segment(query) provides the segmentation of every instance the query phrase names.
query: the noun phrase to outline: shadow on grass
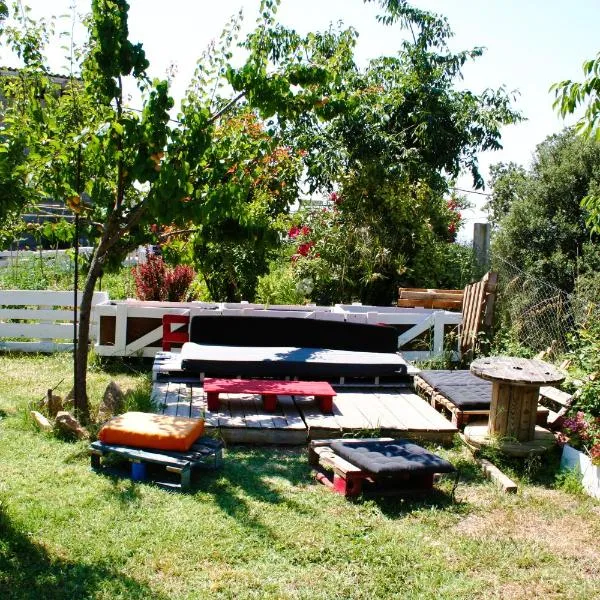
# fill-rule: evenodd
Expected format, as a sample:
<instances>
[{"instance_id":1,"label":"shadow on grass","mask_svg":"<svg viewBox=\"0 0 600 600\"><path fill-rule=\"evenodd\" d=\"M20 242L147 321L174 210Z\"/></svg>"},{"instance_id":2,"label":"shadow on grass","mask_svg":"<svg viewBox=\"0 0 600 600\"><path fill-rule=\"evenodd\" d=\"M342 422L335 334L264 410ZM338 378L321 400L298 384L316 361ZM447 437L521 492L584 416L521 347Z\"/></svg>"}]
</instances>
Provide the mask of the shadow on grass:
<instances>
[{"instance_id":1,"label":"shadow on grass","mask_svg":"<svg viewBox=\"0 0 600 600\"><path fill-rule=\"evenodd\" d=\"M120 573L116 568L103 564L87 564L79 562L71 562L66 559L52 556L41 546L31 541L27 533L20 531L10 520L0 505L0 597L4 600L40 600L90 598L99 596L115 598L142 599L151 598L161 600L168 597L156 592L144 584Z\"/></svg>"},{"instance_id":2,"label":"shadow on grass","mask_svg":"<svg viewBox=\"0 0 600 600\"><path fill-rule=\"evenodd\" d=\"M283 505L292 510L309 518L316 514L312 508L301 504L276 489L276 485L271 479L280 479L293 486L310 483L310 476L304 449L268 448L259 448L238 446L228 450L223 469L218 471L202 472L201 489L213 496L216 504L224 513L233 518L246 528L273 537L271 531L262 524L259 517L252 516L249 499L259 503Z\"/></svg>"}]
</instances>

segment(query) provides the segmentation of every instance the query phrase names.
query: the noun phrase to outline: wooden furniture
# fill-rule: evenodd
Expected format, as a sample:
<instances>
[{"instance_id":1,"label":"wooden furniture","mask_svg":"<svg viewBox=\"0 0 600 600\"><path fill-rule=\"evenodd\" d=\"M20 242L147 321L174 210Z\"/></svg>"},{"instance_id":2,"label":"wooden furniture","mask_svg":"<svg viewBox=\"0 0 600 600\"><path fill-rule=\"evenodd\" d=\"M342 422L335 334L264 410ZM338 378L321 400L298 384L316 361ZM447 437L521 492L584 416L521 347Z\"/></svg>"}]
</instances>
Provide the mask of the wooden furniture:
<instances>
[{"instance_id":1,"label":"wooden furniture","mask_svg":"<svg viewBox=\"0 0 600 600\"><path fill-rule=\"evenodd\" d=\"M399 288L399 294L398 307L418 307L443 310L457 310L462 312L462 323L459 330L460 334L460 353L466 360L470 359L476 351L481 330L492 327L493 314L497 284L497 273L487 272L481 280L468 285L462 290L450 290L415 288Z\"/></svg>"},{"instance_id":2,"label":"wooden furniture","mask_svg":"<svg viewBox=\"0 0 600 600\"><path fill-rule=\"evenodd\" d=\"M432 492L435 474L450 473L454 475L454 489L458 481L458 472L449 462L408 440L388 438L344 439L333 440L312 440L309 445L309 463L315 471L315 476L318 481L333 491L347 497L355 497L361 494L374 495L408 495Z\"/></svg>"},{"instance_id":3,"label":"wooden furniture","mask_svg":"<svg viewBox=\"0 0 600 600\"><path fill-rule=\"evenodd\" d=\"M323 413L331 413L333 409L333 397L337 394L329 383L320 381L291 381L243 379L228 379L204 378L204 385L207 401L207 407L209 411L219 411L219 393L252 394L261 394L265 410L274 412L277 401L277 395L300 396L314 396L318 403Z\"/></svg>"},{"instance_id":4,"label":"wooden furniture","mask_svg":"<svg viewBox=\"0 0 600 600\"><path fill-rule=\"evenodd\" d=\"M471 365L471 373L492 382L492 396L487 433L492 437L501 438L511 438L519 442L529 442L535 439L536 417L540 386L563 382L564 375L548 363L532 359L509 357L488 357L475 360Z\"/></svg>"},{"instance_id":5,"label":"wooden furniture","mask_svg":"<svg viewBox=\"0 0 600 600\"><path fill-rule=\"evenodd\" d=\"M426 370L414 376L413 383L415 391L422 397L427 400L432 407L446 415L456 427L460 429L468 423L475 420L489 417L492 392L492 386L490 382L486 382L472 374L467 370L445 371L430 371ZM536 412L536 424L542 427L551 426L555 421L557 414L544 405L549 394L553 396L565 394L554 387L540 388L540 397ZM431 375L437 373L456 375L456 384L448 385L438 385ZM471 385L474 379L479 385L475 386ZM476 404L473 400L477 400Z\"/></svg>"},{"instance_id":6,"label":"wooden furniture","mask_svg":"<svg viewBox=\"0 0 600 600\"><path fill-rule=\"evenodd\" d=\"M397 307L415 308L419 307L422 308L460 311L462 309L464 290L450 290L426 288L404 288L400 287Z\"/></svg>"},{"instance_id":7,"label":"wooden furniture","mask_svg":"<svg viewBox=\"0 0 600 600\"><path fill-rule=\"evenodd\" d=\"M148 449L112 444L107 444L100 441L93 442L89 448L92 470L123 476L131 476L132 480L140 481L151 479L160 485L185 491L190 488L192 472L198 468L217 467L222 464L222 456L223 442L212 438L204 437L198 439L188 451L182 452ZM173 473L179 477L179 484L160 480L150 474L146 468L152 465L157 465L169 473ZM112 461L104 462L100 459L111 456L129 464L130 470L119 469L117 464Z\"/></svg>"}]
</instances>

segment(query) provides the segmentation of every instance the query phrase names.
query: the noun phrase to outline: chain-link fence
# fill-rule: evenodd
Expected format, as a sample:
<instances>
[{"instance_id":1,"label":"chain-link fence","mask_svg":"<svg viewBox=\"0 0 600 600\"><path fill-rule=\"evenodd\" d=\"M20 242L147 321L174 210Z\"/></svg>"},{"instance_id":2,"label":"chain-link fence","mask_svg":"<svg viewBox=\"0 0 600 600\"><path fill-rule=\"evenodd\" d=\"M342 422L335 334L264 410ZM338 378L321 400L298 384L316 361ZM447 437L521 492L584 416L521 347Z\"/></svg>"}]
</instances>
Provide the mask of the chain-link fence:
<instances>
[{"instance_id":1,"label":"chain-link fence","mask_svg":"<svg viewBox=\"0 0 600 600\"><path fill-rule=\"evenodd\" d=\"M600 317L600 305L595 299L591 300L588 293L568 293L541 279L527 273L515 265L494 256L494 269L499 272L497 315L497 334L513 341L526 348L536 352L551 348L555 352L561 352L568 347L569 339L586 320Z\"/></svg>"}]
</instances>

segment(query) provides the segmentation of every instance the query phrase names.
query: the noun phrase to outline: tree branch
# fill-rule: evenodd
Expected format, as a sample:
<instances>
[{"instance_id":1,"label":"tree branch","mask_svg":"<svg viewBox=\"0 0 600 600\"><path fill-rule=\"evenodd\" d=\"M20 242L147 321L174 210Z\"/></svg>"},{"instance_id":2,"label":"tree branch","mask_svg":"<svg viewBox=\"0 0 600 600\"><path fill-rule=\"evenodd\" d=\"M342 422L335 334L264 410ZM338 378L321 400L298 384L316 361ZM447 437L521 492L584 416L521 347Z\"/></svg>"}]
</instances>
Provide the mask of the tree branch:
<instances>
[{"instance_id":1,"label":"tree branch","mask_svg":"<svg viewBox=\"0 0 600 600\"><path fill-rule=\"evenodd\" d=\"M209 125L213 123L229 110L240 100L246 95L247 91L242 91L224 107L209 119L207 124Z\"/></svg>"}]
</instances>

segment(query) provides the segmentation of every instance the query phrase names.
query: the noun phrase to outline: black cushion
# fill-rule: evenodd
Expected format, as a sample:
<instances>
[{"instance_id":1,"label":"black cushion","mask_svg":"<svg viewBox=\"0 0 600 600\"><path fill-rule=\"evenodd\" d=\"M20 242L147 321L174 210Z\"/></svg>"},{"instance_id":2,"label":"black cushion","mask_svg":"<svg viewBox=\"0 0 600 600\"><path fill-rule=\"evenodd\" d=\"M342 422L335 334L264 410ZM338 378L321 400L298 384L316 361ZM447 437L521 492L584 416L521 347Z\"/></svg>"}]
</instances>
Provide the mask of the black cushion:
<instances>
[{"instance_id":1,"label":"black cushion","mask_svg":"<svg viewBox=\"0 0 600 600\"><path fill-rule=\"evenodd\" d=\"M375 475L384 476L392 476L408 472L415 474L447 473L456 471L453 465L447 461L412 442L405 440L384 441L377 439L360 439L356 440L332 441L330 445L335 453L349 462Z\"/></svg>"},{"instance_id":2,"label":"black cushion","mask_svg":"<svg viewBox=\"0 0 600 600\"><path fill-rule=\"evenodd\" d=\"M189 373L203 373L207 376L222 377L290 377L313 378L397 376L406 376L407 364L398 353L381 353L312 348L215 345L199 344L189 342L184 344L181 351L182 369Z\"/></svg>"},{"instance_id":3,"label":"black cushion","mask_svg":"<svg viewBox=\"0 0 600 600\"><path fill-rule=\"evenodd\" d=\"M233 316L217 315L197 315L192 317L190 327L190 341L201 344L242 346L290 347L322 348L370 352L397 352L398 342L398 334L395 328L388 326L292 317Z\"/></svg>"},{"instance_id":4,"label":"black cushion","mask_svg":"<svg viewBox=\"0 0 600 600\"><path fill-rule=\"evenodd\" d=\"M492 384L489 382L482 382L487 385L476 384L454 385L439 385L436 391L462 410L490 410L492 391Z\"/></svg>"},{"instance_id":5,"label":"black cushion","mask_svg":"<svg viewBox=\"0 0 600 600\"><path fill-rule=\"evenodd\" d=\"M436 391L462 410L489 410L492 396L492 383L473 374L468 370L424 370L419 373L419 377L425 381Z\"/></svg>"},{"instance_id":6,"label":"black cushion","mask_svg":"<svg viewBox=\"0 0 600 600\"><path fill-rule=\"evenodd\" d=\"M474 375L468 370L424 370L419 373L419 377L429 384L432 388L437 390L439 385L458 385L471 384L479 382L483 384L488 384L490 383Z\"/></svg>"}]
</instances>

